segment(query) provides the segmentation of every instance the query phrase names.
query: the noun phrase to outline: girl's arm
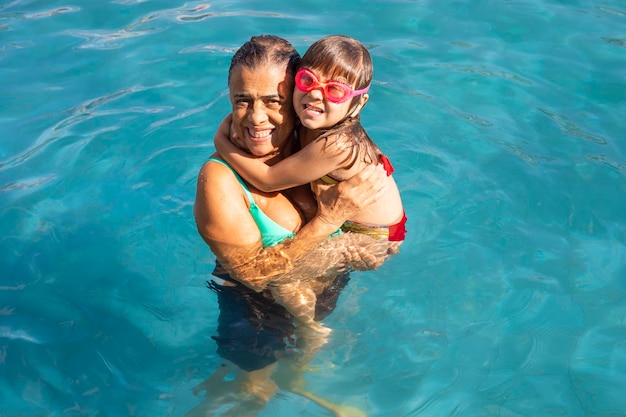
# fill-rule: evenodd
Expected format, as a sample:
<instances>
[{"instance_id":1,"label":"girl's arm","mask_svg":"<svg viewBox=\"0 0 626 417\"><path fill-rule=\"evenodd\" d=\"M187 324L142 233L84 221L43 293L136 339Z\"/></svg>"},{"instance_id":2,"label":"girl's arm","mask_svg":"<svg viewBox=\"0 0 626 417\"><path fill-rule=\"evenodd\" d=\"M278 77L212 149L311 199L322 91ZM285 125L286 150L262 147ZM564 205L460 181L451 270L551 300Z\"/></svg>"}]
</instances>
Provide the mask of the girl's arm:
<instances>
[{"instance_id":1,"label":"girl's arm","mask_svg":"<svg viewBox=\"0 0 626 417\"><path fill-rule=\"evenodd\" d=\"M327 149L323 149L325 141L314 141L299 151L285 159L271 166L251 156L240 149L231 142L221 125L214 139L216 149L220 156L224 159L247 181L259 190L268 191L277 191L312 182L346 164L348 153L329 143Z\"/></svg>"},{"instance_id":2,"label":"girl's arm","mask_svg":"<svg viewBox=\"0 0 626 417\"><path fill-rule=\"evenodd\" d=\"M220 123L215 134L214 138L214 142L217 143L218 138L224 138L229 139L232 120L232 115L229 113Z\"/></svg>"}]
</instances>

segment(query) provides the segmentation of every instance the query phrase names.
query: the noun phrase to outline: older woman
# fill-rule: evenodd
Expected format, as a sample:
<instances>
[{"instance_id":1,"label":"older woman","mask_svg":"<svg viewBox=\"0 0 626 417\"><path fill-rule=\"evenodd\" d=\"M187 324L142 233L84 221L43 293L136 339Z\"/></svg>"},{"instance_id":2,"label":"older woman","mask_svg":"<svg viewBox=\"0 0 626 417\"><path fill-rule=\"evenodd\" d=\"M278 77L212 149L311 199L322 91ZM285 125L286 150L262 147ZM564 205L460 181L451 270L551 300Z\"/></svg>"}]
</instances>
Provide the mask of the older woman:
<instances>
[{"instance_id":1,"label":"older woman","mask_svg":"<svg viewBox=\"0 0 626 417\"><path fill-rule=\"evenodd\" d=\"M385 173L382 167L371 167L349 181L319 189L316 203L307 187L277 192L263 192L247 184L215 153L202 167L199 174L194 212L199 233L216 256L218 264L214 272L216 278L209 286L217 292L221 311L218 327L218 353L247 373L244 386L259 399L265 400L274 394L268 385L271 366L288 347L286 342L292 336L293 328L286 310L272 301L270 293L264 289L271 278L291 270L306 259L306 255L339 228L345 220L382 195ZM286 40L273 36L259 36L245 43L232 58L228 79L232 109L232 127L246 151L270 165L276 163L297 150L298 143L294 135L295 117L292 104L295 68L300 56ZM332 311L339 291L346 281L345 275L339 275L320 299L320 311ZM305 213L317 204L317 211L308 222ZM338 265L327 265L328 269L336 269Z\"/></svg>"}]
</instances>

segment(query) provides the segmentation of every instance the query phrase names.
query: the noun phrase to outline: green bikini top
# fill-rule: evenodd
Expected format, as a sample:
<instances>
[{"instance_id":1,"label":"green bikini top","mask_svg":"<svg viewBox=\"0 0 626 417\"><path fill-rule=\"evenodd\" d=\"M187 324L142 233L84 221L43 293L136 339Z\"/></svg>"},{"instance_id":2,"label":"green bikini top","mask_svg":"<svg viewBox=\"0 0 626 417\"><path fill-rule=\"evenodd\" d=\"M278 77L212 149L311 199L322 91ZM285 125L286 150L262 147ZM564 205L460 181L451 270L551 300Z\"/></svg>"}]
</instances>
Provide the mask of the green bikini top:
<instances>
[{"instance_id":1,"label":"green bikini top","mask_svg":"<svg viewBox=\"0 0 626 417\"><path fill-rule=\"evenodd\" d=\"M224 161L214 158L209 158L209 161L215 161L229 168L233 173L244 190L250 205L250 213L260 231L262 243L263 247L273 246L288 238L293 238L295 234L277 223L264 213L256 204L252 195L244 181L230 165Z\"/></svg>"}]
</instances>

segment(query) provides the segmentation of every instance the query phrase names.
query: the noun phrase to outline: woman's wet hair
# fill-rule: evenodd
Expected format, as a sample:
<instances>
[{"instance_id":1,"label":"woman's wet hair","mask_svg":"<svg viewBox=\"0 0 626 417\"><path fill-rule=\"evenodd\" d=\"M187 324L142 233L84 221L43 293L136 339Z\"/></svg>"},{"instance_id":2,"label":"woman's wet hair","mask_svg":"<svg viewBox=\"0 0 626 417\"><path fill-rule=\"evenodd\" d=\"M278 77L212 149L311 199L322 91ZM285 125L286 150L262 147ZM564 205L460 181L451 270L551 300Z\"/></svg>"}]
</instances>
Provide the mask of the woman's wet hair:
<instances>
[{"instance_id":1,"label":"woman's wet hair","mask_svg":"<svg viewBox=\"0 0 626 417\"><path fill-rule=\"evenodd\" d=\"M236 51L231 60L228 77L229 82L234 71L242 67L253 69L265 65L273 65L277 66L284 65L289 73L294 75L301 59L299 54L291 44L286 40L277 36L271 35L255 36L245 43Z\"/></svg>"}]
</instances>

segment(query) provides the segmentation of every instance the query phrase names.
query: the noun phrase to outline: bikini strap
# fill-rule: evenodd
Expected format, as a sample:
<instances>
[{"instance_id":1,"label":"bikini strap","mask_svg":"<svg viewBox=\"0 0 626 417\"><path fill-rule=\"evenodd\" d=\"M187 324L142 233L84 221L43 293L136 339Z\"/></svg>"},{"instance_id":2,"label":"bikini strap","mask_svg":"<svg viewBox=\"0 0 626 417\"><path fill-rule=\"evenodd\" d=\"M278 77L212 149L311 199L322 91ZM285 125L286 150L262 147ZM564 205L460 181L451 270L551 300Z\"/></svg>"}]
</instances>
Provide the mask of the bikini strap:
<instances>
[{"instance_id":1,"label":"bikini strap","mask_svg":"<svg viewBox=\"0 0 626 417\"><path fill-rule=\"evenodd\" d=\"M256 207L256 204L252 195L247 186L243 180L237 172L226 162L222 160L215 158L212 157L207 160L217 162L225 166L230 169L242 187L249 201L251 207Z\"/></svg>"}]
</instances>

